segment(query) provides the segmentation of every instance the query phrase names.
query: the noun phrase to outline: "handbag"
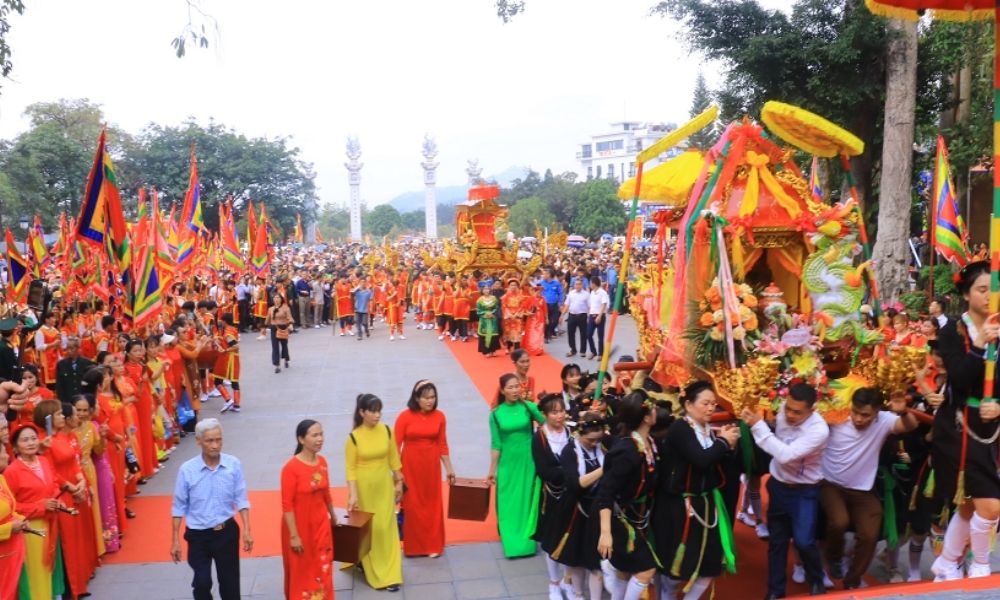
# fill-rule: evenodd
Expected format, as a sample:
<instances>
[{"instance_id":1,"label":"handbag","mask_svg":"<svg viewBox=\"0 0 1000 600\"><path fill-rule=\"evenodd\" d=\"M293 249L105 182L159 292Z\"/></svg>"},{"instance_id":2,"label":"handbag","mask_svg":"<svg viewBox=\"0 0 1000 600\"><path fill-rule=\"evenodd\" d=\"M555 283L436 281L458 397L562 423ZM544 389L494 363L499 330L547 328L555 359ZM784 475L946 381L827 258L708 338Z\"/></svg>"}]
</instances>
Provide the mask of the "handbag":
<instances>
[{"instance_id":1,"label":"handbag","mask_svg":"<svg viewBox=\"0 0 1000 600\"><path fill-rule=\"evenodd\" d=\"M190 399L186 390L183 390L182 392L176 408L178 423L182 428L195 418L195 413L190 403Z\"/></svg>"},{"instance_id":2,"label":"handbag","mask_svg":"<svg viewBox=\"0 0 1000 600\"><path fill-rule=\"evenodd\" d=\"M288 325L277 325L275 332L275 338L279 340L288 340L290 331Z\"/></svg>"}]
</instances>

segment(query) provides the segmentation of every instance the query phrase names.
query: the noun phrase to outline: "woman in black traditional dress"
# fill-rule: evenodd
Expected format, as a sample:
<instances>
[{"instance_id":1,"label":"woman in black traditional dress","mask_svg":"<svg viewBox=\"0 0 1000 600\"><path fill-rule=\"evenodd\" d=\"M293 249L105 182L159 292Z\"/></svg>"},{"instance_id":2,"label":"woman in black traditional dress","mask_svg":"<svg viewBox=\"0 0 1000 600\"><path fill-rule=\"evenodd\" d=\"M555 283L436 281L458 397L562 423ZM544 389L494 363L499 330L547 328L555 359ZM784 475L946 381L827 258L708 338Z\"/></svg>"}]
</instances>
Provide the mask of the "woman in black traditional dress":
<instances>
[{"instance_id":1,"label":"woman in black traditional dress","mask_svg":"<svg viewBox=\"0 0 1000 600\"><path fill-rule=\"evenodd\" d=\"M724 458L735 448L739 438L739 428L735 425L724 426L717 434L710 426L710 419L716 407L716 397L711 383L697 380L682 391L684 417L672 423L661 446L664 462L659 480L654 515L654 536L663 562L660 568L664 576L659 579L669 595L680 585L684 586L685 600L698 600L709 587L713 578L721 574L724 565L733 573L735 565L732 542L732 525L720 492L725 484L722 465Z\"/></svg>"},{"instance_id":2,"label":"woman in black traditional dress","mask_svg":"<svg viewBox=\"0 0 1000 600\"><path fill-rule=\"evenodd\" d=\"M532 452L536 473L541 482L541 486L537 522L533 539L539 542L546 555L546 563L549 576L549 600L562 600L561 586L564 574L563 565L556 560L562 549L560 543L571 518L573 507L568 501L566 477L560 463L559 457L570 441L569 431L566 427L566 410L561 394L545 394L539 400L539 409L545 417L545 423L536 430L532 439Z\"/></svg>"},{"instance_id":3,"label":"woman in black traditional dress","mask_svg":"<svg viewBox=\"0 0 1000 600\"><path fill-rule=\"evenodd\" d=\"M986 347L998 339L997 316L989 314L990 271L988 262L980 261L966 265L959 274L958 286L970 306L955 330L943 329L939 335L938 346L948 372L948 384L943 402L936 413L933 428L932 462L935 472L936 493L947 502L953 501L958 506L946 530L942 552L932 565L935 581L961 579L966 544L972 549L973 560L968 569L968 577L990 576L990 543L1000 518L1000 478L997 473L998 439L1000 432L1000 405L994 400L982 402Z\"/></svg>"},{"instance_id":4,"label":"woman in black traditional dress","mask_svg":"<svg viewBox=\"0 0 1000 600\"><path fill-rule=\"evenodd\" d=\"M567 566L567 571L571 576L574 597L578 600L584 599L583 587L586 579L591 599L598 599L602 597L604 585L600 564L601 558L597 551L597 545L600 532L600 521L595 509L595 500L602 476L605 457L603 445L606 435L606 424L601 414L594 412L581 414L577 422L576 434L562 451L560 459L566 479L566 497L571 506L571 513L567 528L560 542L562 546L558 554L553 553L553 558Z\"/></svg>"},{"instance_id":5,"label":"woman in black traditional dress","mask_svg":"<svg viewBox=\"0 0 1000 600\"><path fill-rule=\"evenodd\" d=\"M605 462L605 471L596 501L600 522L600 534L597 548L600 555L610 560L610 564L619 572L618 576L606 579L614 600L638 600L649 585L661 563L656 554L650 525L659 458L657 448L648 434L656 419L656 406L643 390L633 391L621 401L617 414L620 437L614 442Z\"/></svg>"}]
</instances>

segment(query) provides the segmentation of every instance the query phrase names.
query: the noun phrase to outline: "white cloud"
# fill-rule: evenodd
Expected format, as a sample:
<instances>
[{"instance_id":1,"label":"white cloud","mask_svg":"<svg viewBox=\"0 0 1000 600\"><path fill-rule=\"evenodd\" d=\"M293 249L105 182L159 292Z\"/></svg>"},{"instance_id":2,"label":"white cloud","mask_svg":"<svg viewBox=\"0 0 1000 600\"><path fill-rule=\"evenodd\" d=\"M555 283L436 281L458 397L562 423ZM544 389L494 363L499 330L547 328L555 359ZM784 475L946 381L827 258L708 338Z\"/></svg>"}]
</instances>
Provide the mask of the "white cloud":
<instances>
[{"instance_id":1,"label":"white cloud","mask_svg":"<svg viewBox=\"0 0 1000 600\"><path fill-rule=\"evenodd\" d=\"M529 0L527 11L505 26L495 15L492 0L347 0L267 2L263 0L201 0L204 10L218 19L221 36L209 51L191 48L184 59L176 59L169 44L187 20L184 0L51 0L29 3L25 15L12 17L13 81L4 81L0 93L0 137L13 137L28 127L21 113L30 103L83 96L102 104L109 120L133 132L151 122L176 125L190 115L205 124L210 117L250 136L291 136L305 160L314 163L321 202L346 203L348 193L343 151L347 134L358 134L363 148L362 195L371 206L422 186L420 149L424 132L435 135L440 149L438 180L443 185L464 182L465 159L478 157L486 175L516 165L575 171L576 144L625 116L630 119L681 122L687 115L700 57L688 55L676 37L677 23L648 14L654 0ZM783 8L788 2L767 0L764 5ZM715 82L715 70L708 66L706 75Z\"/></svg>"}]
</instances>

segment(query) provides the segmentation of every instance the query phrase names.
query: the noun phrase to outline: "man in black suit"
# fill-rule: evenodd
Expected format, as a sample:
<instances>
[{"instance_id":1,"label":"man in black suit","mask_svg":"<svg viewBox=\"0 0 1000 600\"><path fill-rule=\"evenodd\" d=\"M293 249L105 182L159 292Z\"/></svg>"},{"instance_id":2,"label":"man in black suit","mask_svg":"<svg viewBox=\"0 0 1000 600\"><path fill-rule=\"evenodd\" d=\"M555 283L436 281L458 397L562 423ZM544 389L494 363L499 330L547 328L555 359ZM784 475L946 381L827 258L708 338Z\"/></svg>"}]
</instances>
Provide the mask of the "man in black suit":
<instances>
[{"instance_id":1,"label":"man in black suit","mask_svg":"<svg viewBox=\"0 0 1000 600\"><path fill-rule=\"evenodd\" d=\"M67 339L66 357L57 362L56 381L56 393L60 401L70 403L73 397L81 393L80 383L83 375L91 367L95 366L93 362L80 356L80 339L73 336Z\"/></svg>"}]
</instances>

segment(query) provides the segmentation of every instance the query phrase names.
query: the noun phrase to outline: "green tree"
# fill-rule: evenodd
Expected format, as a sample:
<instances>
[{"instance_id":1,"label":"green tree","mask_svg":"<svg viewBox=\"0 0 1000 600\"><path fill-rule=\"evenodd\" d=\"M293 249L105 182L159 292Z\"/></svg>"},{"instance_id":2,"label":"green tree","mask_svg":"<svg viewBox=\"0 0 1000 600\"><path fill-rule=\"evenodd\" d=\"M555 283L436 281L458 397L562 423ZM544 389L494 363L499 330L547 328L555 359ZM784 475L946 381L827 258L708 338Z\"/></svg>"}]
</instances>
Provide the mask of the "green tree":
<instances>
[{"instance_id":1,"label":"green tree","mask_svg":"<svg viewBox=\"0 0 1000 600\"><path fill-rule=\"evenodd\" d=\"M617 197L617 186L616 182L603 179L595 179L582 184L578 203L572 223L572 229L571 233L583 235L589 238L595 238L605 233L619 235L624 233L627 222L627 215L624 205Z\"/></svg>"},{"instance_id":2,"label":"green tree","mask_svg":"<svg viewBox=\"0 0 1000 600\"><path fill-rule=\"evenodd\" d=\"M555 229L556 218L543 199L536 197L530 197L520 201L508 210L507 224L510 230L519 237L534 236L537 229Z\"/></svg>"},{"instance_id":3,"label":"green tree","mask_svg":"<svg viewBox=\"0 0 1000 600\"><path fill-rule=\"evenodd\" d=\"M567 229L573 218L579 194L579 186L575 184L577 174L572 172L566 172L547 179L538 189L535 197L542 199L548 209L552 212L556 224Z\"/></svg>"},{"instance_id":4,"label":"green tree","mask_svg":"<svg viewBox=\"0 0 1000 600\"><path fill-rule=\"evenodd\" d=\"M189 183L190 155L192 146L196 149L203 210L206 225L211 229L217 228L217 204L232 195L235 210L242 214L248 201L265 202L269 217L284 231L292 231L297 214L301 214L304 224L311 223L316 217L317 203L312 166L299 159L300 149L290 146L286 138L249 138L213 121L206 128L190 120L178 127L151 124L138 137L138 149L124 161L133 170L144 175L146 184L154 186L160 191L164 206L170 201L182 203Z\"/></svg>"},{"instance_id":5,"label":"green tree","mask_svg":"<svg viewBox=\"0 0 1000 600\"><path fill-rule=\"evenodd\" d=\"M0 73L4 78L8 77L13 67L11 59L12 50L7 41L7 35L10 29L10 24L9 19L12 13L23 14L24 6L22 0L2 0L0 3Z\"/></svg>"},{"instance_id":6,"label":"green tree","mask_svg":"<svg viewBox=\"0 0 1000 600\"><path fill-rule=\"evenodd\" d=\"M348 207L340 205L330 204L323 205L318 217L318 226L325 240L329 242L340 241L349 237L350 233L350 212Z\"/></svg>"},{"instance_id":7,"label":"green tree","mask_svg":"<svg viewBox=\"0 0 1000 600\"><path fill-rule=\"evenodd\" d=\"M501 193L500 203L510 206L525 198L532 197L536 195L543 182L538 172L530 169L523 179L517 178L512 181L510 187L502 190Z\"/></svg>"},{"instance_id":8,"label":"green tree","mask_svg":"<svg viewBox=\"0 0 1000 600\"><path fill-rule=\"evenodd\" d=\"M712 103L712 96L707 86L703 73L699 71L694 88L691 108L689 112L689 116L693 117L701 113L709 107ZM717 133L712 126L701 130L690 137L687 141L690 147L701 149L707 149L717 140Z\"/></svg>"},{"instance_id":9,"label":"green tree","mask_svg":"<svg viewBox=\"0 0 1000 600\"><path fill-rule=\"evenodd\" d=\"M381 237L389 234L394 227L401 228L402 224L402 219L398 210L389 204L381 204L376 206L370 211L364 224L364 228L374 236Z\"/></svg>"},{"instance_id":10,"label":"green tree","mask_svg":"<svg viewBox=\"0 0 1000 600\"><path fill-rule=\"evenodd\" d=\"M403 231L412 232L421 232L425 230L426 222L425 211L422 209L418 209L401 214L401 227Z\"/></svg>"}]
</instances>

